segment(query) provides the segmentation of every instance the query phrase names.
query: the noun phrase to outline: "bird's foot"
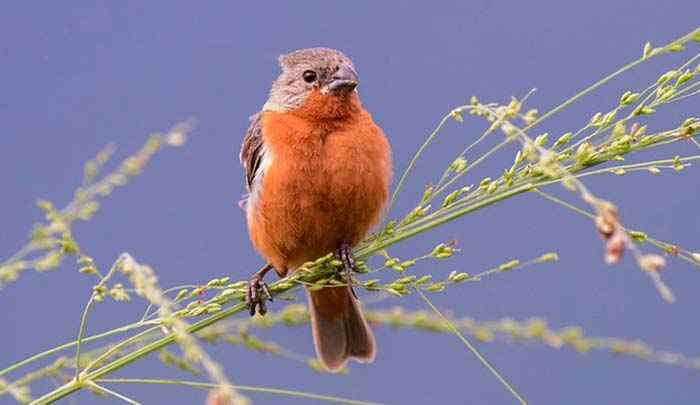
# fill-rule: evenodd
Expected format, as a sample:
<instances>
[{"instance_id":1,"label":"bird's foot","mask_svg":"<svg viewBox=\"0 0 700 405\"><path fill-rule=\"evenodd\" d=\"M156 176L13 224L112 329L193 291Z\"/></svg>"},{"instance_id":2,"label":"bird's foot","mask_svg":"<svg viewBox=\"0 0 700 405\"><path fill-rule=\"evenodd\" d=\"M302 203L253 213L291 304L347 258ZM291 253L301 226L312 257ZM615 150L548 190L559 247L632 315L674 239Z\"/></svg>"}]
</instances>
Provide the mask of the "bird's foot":
<instances>
[{"instance_id":1,"label":"bird's foot","mask_svg":"<svg viewBox=\"0 0 700 405\"><path fill-rule=\"evenodd\" d=\"M252 276L248 284L246 296L246 305L247 305L251 316L255 316L256 312L264 316L267 312L266 301L273 301L272 295L268 286L263 279L265 274L272 268L269 264Z\"/></svg>"},{"instance_id":2,"label":"bird's foot","mask_svg":"<svg viewBox=\"0 0 700 405\"><path fill-rule=\"evenodd\" d=\"M353 255L352 248L348 243L342 243L337 252L337 256L342 263L342 271L345 279L348 284L353 297L357 299L357 296L352 286L352 272L359 273L360 271L357 266Z\"/></svg>"}]
</instances>

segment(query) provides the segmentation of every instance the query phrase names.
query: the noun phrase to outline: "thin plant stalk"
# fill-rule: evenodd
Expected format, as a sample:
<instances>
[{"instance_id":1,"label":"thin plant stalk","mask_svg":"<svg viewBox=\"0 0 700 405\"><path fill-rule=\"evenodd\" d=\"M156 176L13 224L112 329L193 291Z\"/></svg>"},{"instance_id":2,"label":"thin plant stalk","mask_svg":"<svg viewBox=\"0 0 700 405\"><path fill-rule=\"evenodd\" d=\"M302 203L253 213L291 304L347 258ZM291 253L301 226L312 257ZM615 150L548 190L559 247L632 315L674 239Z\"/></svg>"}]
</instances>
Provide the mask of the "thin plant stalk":
<instances>
[{"instance_id":1,"label":"thin plant stalk","mask_svg":"<svg viewBox=\"0 0 700 405\"><path fill-rule=\"evenodd\" d=\"M434 312L440 317L451 330L462 342L468 349L490 373L494 375L499 381L513 396L516 399L522 404L527 404L527 402L513 387L488 361L469 341L459 330L458 328L443 315L425 295L420 289L416 289L416 291L422 299L430 308Z\"/></svg>"}]
</instances>

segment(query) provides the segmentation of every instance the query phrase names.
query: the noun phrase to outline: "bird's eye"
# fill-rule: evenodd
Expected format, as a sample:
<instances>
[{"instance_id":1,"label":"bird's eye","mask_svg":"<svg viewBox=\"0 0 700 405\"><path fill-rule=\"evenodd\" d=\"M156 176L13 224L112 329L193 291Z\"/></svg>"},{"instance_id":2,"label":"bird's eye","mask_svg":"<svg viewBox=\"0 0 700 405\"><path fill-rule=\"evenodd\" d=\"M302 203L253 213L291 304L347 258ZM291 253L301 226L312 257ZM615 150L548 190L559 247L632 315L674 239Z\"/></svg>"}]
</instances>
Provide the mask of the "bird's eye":
<instances>
[{"instance_id":1,"label":"bird's eye","mask_svg":"<svg viewBox=\"0 0 700 405\"><path fill-rule=\"evenodd\" d=\"M310 83L314 82L317 78L317 73L311 70L307 70L305 71L304 71L302 76L305 82Z\"/></svg>"}]
</instances>

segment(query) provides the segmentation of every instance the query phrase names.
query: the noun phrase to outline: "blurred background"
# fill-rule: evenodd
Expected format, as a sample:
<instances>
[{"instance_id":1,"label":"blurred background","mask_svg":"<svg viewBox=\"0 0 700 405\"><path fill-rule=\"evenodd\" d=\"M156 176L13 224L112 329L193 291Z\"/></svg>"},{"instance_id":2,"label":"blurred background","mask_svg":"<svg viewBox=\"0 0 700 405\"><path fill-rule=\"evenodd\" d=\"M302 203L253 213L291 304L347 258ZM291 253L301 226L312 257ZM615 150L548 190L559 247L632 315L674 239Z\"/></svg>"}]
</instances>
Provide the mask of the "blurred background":
<instances>
[{"instance_id":1,"label":"blurred background","mask_svg":"<svg viewBox=\"0 0 700 405\"><path fill-rule=\"evenodd\" d=\"M93 221L75 225L75 237L102 269L108 267L123 250L155 268L163 287L202 282L221 275L243 280L262 264L246 237L244 214L236 205L244 190L237 154L250 115L260 108L278 71L276 56L298 48L320 46L338 48L352 58L361 76L360 98L391 140L397 175L445 112L477 95L481 100L503 102L537 88L526 106L544 111L640 55L645 41L659 46L697 27L700 3L637 0L572 2L427 2L420 4L361 1L339 4L318 1L278 3L206 2L17 2L2 5L0 25L0 259L21 248L33 223L43 218L34 202L41 197L63 207L80 181L83 163L111 141L118 145L118 160L139 148L149 134L192 116L199 121L185 148L161 152L142 176L104 201ZM490 207L390 250L401 258L427 250L442 240L459 239L462 253L448 261L417 266L413 273L442 275L454 270L476 273L514 258L526 260L556 250L562 261L458 286L432 296L436 305L455 316L481 319L544 317L554 326L580 325L588 334L642 339L658 348L698 355L699 268L673 259L664 274L678 301L667 305L628 256L616 268L603 265L603 247L590 221L531 194ZM209 349L234 383L293 389L393 404L513 403L513 399L454 336L377 328L379 354L373 366L351 364L349 375L321 375L300 363L224 345ZM689 404L700 401L700 372L601 353L582 354L536 345L489 343L477 347L532 404L660 403ZM75 338L82 309L95 279L79 274L70 259L60 268L45 274L30 272L0 291L0 367ZM624 224L692 250L700 250L698 239L700 192L696 168L676 174L591 177L587 183L595 193L618 203ZM655 59L611 83L538 128L556 135L582 127L594 112L610 110L625 90L639 90L698 50L696 43L687 52ZM482 132L483 123L469 117L464 124L450 123L421 162L391 214L400 215L414 205L426 183L435 180L455 154ZM128 385L118 389L145 404L202 404L206 393L188 388ZM95 307L87 326L90 334L132 321L146 304L135 299L129 304L104 303ZM295 351L313 355L310 329L277 327L260 335ZM670 128L698 111L696 98L668 107L652 120L651 130ZM178 375L151 358L119 371L115 376L158 377ZM516 145L468 176L467 184L501 173L511 162ZM252 393L255 404L304 404L312 401ZM418 296L383 301L373 307L425 308ZM698 153L690 143L665 150L664 156ZM73 403L119 403L80 392Z\"/></svg>"}]
</instances>

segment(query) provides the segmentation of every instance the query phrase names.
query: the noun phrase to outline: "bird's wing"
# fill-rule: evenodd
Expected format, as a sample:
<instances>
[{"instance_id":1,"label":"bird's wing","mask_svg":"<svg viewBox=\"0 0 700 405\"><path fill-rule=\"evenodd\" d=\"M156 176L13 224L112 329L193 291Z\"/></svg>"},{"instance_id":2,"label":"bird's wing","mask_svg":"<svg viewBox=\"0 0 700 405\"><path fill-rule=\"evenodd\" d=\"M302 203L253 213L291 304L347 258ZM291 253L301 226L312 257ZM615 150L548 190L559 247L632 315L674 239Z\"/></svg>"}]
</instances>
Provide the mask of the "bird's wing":
<instances>
[{"instance_id":1,"label":"bird's wing","mask_svg":"<svg viewBox=\"0 0 700 405\"><path fill-rule=\"evenodd\" d=\"M261 167L265 152L264 140L262 135L261 112L259 112L250 117L250 124L247 130L242 143L239 158L245 172L245 176L246 188L249 193L253 192L254 182L258 176L262 176Z\"/></svg>"}]
</instances>

